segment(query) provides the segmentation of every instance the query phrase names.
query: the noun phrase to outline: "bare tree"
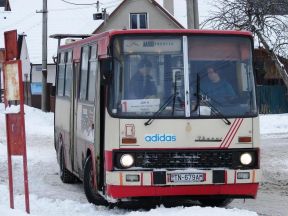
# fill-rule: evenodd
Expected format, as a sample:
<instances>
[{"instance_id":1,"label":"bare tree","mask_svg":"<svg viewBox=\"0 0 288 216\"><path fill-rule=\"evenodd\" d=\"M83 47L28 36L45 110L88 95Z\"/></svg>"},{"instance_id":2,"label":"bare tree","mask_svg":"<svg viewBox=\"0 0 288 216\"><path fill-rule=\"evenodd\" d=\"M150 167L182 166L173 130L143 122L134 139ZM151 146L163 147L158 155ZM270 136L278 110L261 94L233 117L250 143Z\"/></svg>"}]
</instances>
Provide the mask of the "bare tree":
<instances>
[{"instance_id":1,"label":"bare tree","mask_svg":"<svg viewBox=\"0 0 288 216\"><path fill-rule=\"evenodd\" d=\"M216 0L214 6L217 9L211 13L210 17L201 24L202 27L207 25L215 29L234 29L251 31L258 40L271 55L279 72L282 77L285 84L288 88L288 75L277 56L280 55L284 57L288 57L288 0Z\"/></svg>"}]
</instances>

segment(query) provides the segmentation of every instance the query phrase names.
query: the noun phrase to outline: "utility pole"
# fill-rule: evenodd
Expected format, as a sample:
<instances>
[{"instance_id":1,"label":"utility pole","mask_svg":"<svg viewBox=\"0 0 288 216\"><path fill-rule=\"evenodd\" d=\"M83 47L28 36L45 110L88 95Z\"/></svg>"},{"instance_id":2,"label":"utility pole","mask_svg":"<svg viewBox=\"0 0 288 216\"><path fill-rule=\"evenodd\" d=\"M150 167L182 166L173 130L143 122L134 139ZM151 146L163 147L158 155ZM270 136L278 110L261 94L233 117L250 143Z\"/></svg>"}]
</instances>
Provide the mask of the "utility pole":
<instances>
[{"instance_id":1,"label":"utility pole","mask_svg":"<svg viewBox=\"0 0 288 216\"><path fill-rule=\"evenodd\" d=\"M198 4L198 0L186 0L187 8L187 23L188 29L199 29L199 19Z\"/></svg>"},{"instance_id":2,"label":"utility pole","mask_svg":"<svg viewBox=\"0 0 288 216\"><path fill-rule=\"evenodd\" d=\"M48 14L47 7L47 0L43 0L43 8L42 12L43 16L42 21L43 19L42 28L42 88L41 107L42 111L46 112L47 110L47 88L46 90L47 82L47 12Z\"/></svg>"}]
</instances>

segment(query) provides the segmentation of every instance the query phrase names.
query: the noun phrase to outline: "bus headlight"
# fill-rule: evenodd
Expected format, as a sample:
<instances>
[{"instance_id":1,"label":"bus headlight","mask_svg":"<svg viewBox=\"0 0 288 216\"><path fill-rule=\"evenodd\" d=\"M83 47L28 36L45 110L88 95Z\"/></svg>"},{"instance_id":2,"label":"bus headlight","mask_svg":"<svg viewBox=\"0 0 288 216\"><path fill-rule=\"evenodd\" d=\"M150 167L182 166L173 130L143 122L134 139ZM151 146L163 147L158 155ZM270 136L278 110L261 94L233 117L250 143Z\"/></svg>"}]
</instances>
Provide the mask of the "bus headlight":
<instances>
[{"instance_id":1,"label":"bus headlight","mask_svg":"<svg viewBox=\"0 0 288 216\"><path fill-rule=\"evenodd\" d=\"M123 168L127 168L131 167L134 163L134 159L132 155L130 154L123 154L120 158L120 163Z\"/></svg>"},{"instance_id":2,"label":"bus headlight","mask_svg":"<svg viewBox=\"0 0 288 216\"><path fill-rule=\"evenodd\" d=\"M249 153L245 152L247 153L242 153L240 157L240 161L242 164L243 165L250 165L252 163L253 159L251 153Z\"/></svg>"}]
</instances>

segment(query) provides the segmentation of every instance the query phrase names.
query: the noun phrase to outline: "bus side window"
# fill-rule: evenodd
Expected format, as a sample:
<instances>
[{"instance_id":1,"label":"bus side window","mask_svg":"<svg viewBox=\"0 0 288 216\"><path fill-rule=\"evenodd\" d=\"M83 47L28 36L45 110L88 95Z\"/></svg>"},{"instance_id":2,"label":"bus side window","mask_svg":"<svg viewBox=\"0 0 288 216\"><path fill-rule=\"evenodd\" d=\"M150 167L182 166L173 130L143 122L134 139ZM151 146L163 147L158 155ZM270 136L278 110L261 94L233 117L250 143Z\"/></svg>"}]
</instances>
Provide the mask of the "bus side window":
<instances>
[{"instance_id":1,"label":"bus side window","mask_svg":"<svg viewBox=\"0 0 288 216\"><path fill-rule=\"evenodd\" d=\"M86 46L82 48L81 65L81 70L80 75L81 73L80 82L80 92L79 96L81 100L86 100L87 98L87 94L88 76L88 67L89 55L89 51L90 47L88 46Z\"/></svg>"},{"instance_id":2,"label":"bus side window","mask_svg":"<svg viewBox=\"0 0 288 216\"><path fill-rule=\"evenodd\" d=\"M63 96L64 94L64 89L65 73L65 53L63 52L59 54L60 56L60 61L58 65L58 78L57 83L58 81L57 95L59 96Z\"/></svg>"},{"instance_id":3,"label":"bus side window","mask_svg":"<svg viewBox=\"0 0 288 216\"><path fill-rule=\"evenodd\" d=\"M71 93L72 76L72 51L71 51L67 53L66 52L67 58L66 65L65 82L65 96L66 96L70 97Z\"/></svg>"},{"instance_id":4,"label":"bus side window","mask_svg":"<svg viewBox=\"0 0 288 216\"><path fill-rule=\"evenodd\" d=\"M95 98L96 85L97 85L96 81L97 65L97 45L93 45L90 50L89 68L88 79L88 101L93 102Z\"/></svg>"}]
</instances>

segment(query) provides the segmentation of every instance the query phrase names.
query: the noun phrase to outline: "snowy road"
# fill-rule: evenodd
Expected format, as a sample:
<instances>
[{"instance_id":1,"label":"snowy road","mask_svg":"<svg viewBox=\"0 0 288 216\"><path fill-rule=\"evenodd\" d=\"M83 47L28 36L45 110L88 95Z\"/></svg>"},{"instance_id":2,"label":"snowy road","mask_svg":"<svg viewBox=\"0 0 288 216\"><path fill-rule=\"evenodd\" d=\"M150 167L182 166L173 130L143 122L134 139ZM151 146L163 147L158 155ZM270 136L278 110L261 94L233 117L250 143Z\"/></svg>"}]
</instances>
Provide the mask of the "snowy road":
<instances>
[{"instance_id":1,"label":"snowy road","mask_svg":"<svg viewBox=\"0 0 288 216\"><path fill-rule=\"evenodd\" d=\"M231 203L229 207L234 207L243 209L247 209L258 213L258 215L269 216L288 216L288 134L278 134L271 138L271 136L269 137L262 136L261 141L261 159L262 179L260 189L256 200L246 200L244 204L243 200L238 200Z\"/></svg>"},{"instance_id":2,"label":"snowy road","mask_svg":"<svg viewBox=\"0 0 288 216\"><path fill-rule=\"evenodd\" d=\"M53 142L53 114L44 114L38 110L25 107L25 113L26 123L29 182L31 210L31 215L39 216L58 215L79 215L83 216L94 215L108 216L109 215L145 216L152 215L156 216L164 215L168 216L172 215L185 216L193 214L193 216L203 216L207 215L220 216L254 216L258 215L273 216L287 216L288 214L288 148L288 134L285 138L284 132L288 124L288 115L281 116L282 123L275 126L276 119L280 116L273 116L264 124L262 133L266 134L272 131L267 125L268 124L278 128L281 133L273 136L269 135L262 135L261 165L263 172L263 180L256 200L246 200L245 204L242 200L238 200L231 203L227 209L215 208L202 208L197 206L186 208L181 207L173 208L169 208L159 207L148 212L142 211L133 212L119 209L108 209L104 207L97 207L88 203L84 194L82 184L76 184L70 185L64 184L60 181L57 162ZM3 107L0 103L0 215L10 216L19 216L26 215L24 209L23 183L22 170L22 158L18 157L13 157L15 192L15 210L10 210L9 206L6 145L6 140L4 122Z\"/></svg>"}]
</instances>

